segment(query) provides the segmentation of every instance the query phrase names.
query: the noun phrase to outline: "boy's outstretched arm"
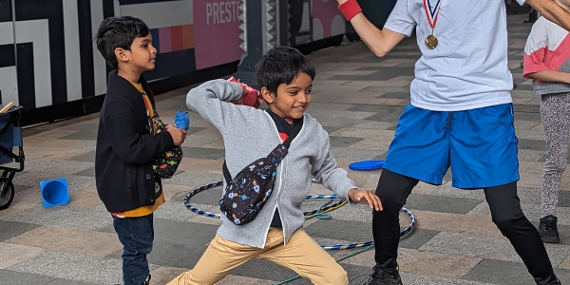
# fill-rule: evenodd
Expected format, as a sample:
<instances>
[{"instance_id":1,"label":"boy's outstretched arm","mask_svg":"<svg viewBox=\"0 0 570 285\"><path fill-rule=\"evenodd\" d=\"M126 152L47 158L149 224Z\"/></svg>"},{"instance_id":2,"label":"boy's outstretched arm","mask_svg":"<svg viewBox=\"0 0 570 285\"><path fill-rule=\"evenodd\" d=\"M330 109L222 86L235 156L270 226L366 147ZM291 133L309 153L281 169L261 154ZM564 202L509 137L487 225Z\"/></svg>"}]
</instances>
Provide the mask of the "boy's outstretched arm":
<instances>
[{"instance_id":1,"label":"boy's outstretched arm","mask_svg":"<svg viewBox=\"0 0 570 285\"><path fill-rule=\"evenodd\" d=\"M243 96L245 91L239 84L220 79L216 79L204 83L190 90L187 95L186 102L188 108L197 112L203 118L214 125L220 132L224 133L230 124L236 121L236 117L239 116L237 107L229 102L239 103L239 101Z\"/></svg>"},{"instance_id":2,"label":"boy's outstretched arm","mask_svg":"<svg viewBox=\"0 0 570 285\"><path fill-rule=\"evenodd\" d=\"M337 163L330 151L330 141L329 136L326 130L322 129L319 133L313 135L317 136L316 139L319 143L318 149L320 153L316 156L311 158L311 173L314 177L314 181L318 183L322 183L326 188L332 190L339 198L347 199L354 203L363 202L367 202L371 208L377 211L382 211L382 205L380 199L370 190L360 190L355 186L353 181L349 178L348 179L347 171L341 168L337 167Z\"/></svg>"},{"instance_id":3,"label":"boy's outstretched arm","mask_svg":"<svg viewBox=\"0 0 570 285\"><path fill-rule=\"evenodd\" d=\"M326 188L332 190L338 197L346 199L354 203L366 202L369 204L370 208L376 211L381 211L383 210L381 202L378 196L374 194L371 190L361 190L355 187L353 181L348 178L346 170L337 167L336 161L333 157L329 149L330 144L327 132L323 130L327 134L320 134L318 140L322 141L322 147L318 148L323 150L320 155L311 161L312 168L311 172L314 177L314 181L318 183L322 183Z\"/></svg>"},{"instance_id":4,"label":"boy's outstretched arm","mask_svg":"<svg viewBox=\"0 0 570 285\"><path fill-rule=\"evenodd\" d=\"M359 13L351 19L350 22L360 37L369 48L376 56L381 57L385 56L388 53L407 36L405 35L385 28L381 30L374 25L365 17L363 13ZM339 6L348 0L337 0Z\"/></svg>"},{"instance_id":5,"label":"boy's outstretched arm","mask_svg":"<svg viewBox=\"0 0 570 285\"><path fill-rule=\"evenodd\" d=\"M570 11L567 10L558 5L555 1L549 0L526 0L526 3L533 7L535 9L543 16L547 19L553 22L569 31L570 31Z\"/></svg>"}]
</instances>

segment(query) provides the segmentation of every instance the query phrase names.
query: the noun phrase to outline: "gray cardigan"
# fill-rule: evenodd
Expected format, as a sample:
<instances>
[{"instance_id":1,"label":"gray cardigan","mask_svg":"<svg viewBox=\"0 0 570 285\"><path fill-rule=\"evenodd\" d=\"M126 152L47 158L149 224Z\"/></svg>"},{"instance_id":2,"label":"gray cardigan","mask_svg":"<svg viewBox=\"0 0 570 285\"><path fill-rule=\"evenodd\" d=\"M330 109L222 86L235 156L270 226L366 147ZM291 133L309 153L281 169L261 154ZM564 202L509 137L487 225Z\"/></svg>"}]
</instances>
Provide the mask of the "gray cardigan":
<instances>
[{"instance_id":1,"label":"gray cardigan","mask_svg":"<svg viewBox=\"0 0 570 285\"><path fill-rule=\"evenodd\" d=\"M336 162L329 150L329 135L315 119L305 112L302 129L292 142L288 154L278 167L275 189L256 219L245 225L235 225L222 214L222 224L217 232L223 238L241 244L259 248L264 248L268 231L276 208L278 209L282 222L285 244L294 233L302 228L305 218L300 208L311 188L311 174L317 183L321 183L341 198L348 199L348 191L355 187L354 182L348 178L345 170L337 167ZM241 98L243 90L240 85L219 79L207 82L189 91L186 102L189 108L211 123L221 132L224 142L226 163L232 177L250 163L269 154L281 141L275 123L267 112L247 106L224 102Z\"/></svg>"}]
</instances>

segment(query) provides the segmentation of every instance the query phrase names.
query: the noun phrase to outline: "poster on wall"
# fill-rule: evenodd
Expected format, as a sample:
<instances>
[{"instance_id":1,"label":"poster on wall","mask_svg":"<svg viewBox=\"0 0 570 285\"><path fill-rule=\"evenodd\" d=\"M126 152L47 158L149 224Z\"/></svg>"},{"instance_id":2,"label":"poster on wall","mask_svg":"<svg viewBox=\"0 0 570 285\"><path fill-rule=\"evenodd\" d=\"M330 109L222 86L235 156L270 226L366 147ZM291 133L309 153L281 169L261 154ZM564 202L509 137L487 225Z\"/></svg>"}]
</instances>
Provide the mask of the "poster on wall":
<instances>
[{"instance_id":1,"label":"poster on wall","mask_svg":"<svg viewBox=\"0 0 570 285\"><path fill-rule=\"evenodd\" d=\"M153 41L159 53L156 69L146 75L150 80L159 79L226 64L239 60L242 54L241 48L239 10L240 0L179 0L175 1L155 0L119 0L121 15L131 15L143 19L148 25L153 36ZM345 22L337 8L336 0L288 0L290 9L289 13L288 30L290 34L288 44L292 47L345 33Z\"/></svg>"},{"instance_id":2,"label":"poster on wall","mask_svg":"<svg viewBox=\"0 0 570 285\"><path fill-rule=\"evenodd\" d=\"M294 46L304 44L345 33L345 21L337 7L338 3L334 0L288 0L289 8L289 45Z\"/></svg>"},{"instance_id":3,"label":"poster on wall","mask_svg":"<svg viewBox=\"0 0 570 285\"><path fill-rule=\"evenodd\" d=\"M337 1L333 0L312 0L312 40L315 41L334 36L344 34L345 32L346 22L338 9Z\"/></svg>"},{"instance_id":4,"label":"poster on wall","mask_svg":"<svg viewBox=\"0 0 570 285\"><path fill-rule=\"evenodd\" d=\"M197 70L224 64L241 59L242 51L239 46L241 44L239 27L240 21L238 17L240 12L239 9L240 0L194 0L193 10L194 26L195 31L194 35L196 68Z\"/></svg>"}]
</instances>

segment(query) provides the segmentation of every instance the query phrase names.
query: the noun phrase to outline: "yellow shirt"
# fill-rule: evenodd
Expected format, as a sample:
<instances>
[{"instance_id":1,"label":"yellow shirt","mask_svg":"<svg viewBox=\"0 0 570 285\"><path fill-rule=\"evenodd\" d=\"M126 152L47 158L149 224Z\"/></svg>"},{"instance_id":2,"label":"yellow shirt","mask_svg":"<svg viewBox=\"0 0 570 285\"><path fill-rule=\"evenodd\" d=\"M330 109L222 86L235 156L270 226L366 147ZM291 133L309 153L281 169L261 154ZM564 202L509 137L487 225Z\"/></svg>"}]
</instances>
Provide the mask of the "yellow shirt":
<instances>
[{"instance_id":1,"label":"yellow shirt","mask_svg":"<svg viewBox=\"0 0 570 285\"><path fill-rule=\"evenodd\" d=\"M164 195L162 192L160 197L156 199L155 204L151 206L144 206L128 211L121 213L112 213L112 215L120 218L135 217L141 217L146 216L151 214L161 205L165 203ZM137 82L137 84L133 83L134 86L140 91L145 102L145 106L146 106L149 117L152 118L153 126L155 133L159 132L158 125L152 105L148 97L141 84ZM161 187L159 183L155 181L155 187Z\"/></svg>"}]
</instances>

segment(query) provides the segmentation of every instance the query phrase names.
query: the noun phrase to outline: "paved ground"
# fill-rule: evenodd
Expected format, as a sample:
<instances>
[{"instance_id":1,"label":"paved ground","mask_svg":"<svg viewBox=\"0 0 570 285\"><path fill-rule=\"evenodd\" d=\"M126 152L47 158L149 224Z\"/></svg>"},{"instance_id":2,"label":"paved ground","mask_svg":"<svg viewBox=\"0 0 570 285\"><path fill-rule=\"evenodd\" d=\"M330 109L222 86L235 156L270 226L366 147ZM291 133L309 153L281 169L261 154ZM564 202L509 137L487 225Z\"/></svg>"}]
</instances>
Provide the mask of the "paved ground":
<instances>
[{"instance_id":1,"label":"paved ground","mask_svg":"<svg viewBox=\"0 0 570 285\"><path fill-rule=\"evenodd\" d=\"M27 158L25 171L14 179L17 191L12 207L0 213L0 285L22 284L121 284L121 246L112 228L111 219L98 198L94 186L94 153L98 119L94 115L64 123L28 130L24 142ZM443 185L439 187L421 184L414 190L406 206L414 212L419 223L416 231L401 243L399 260L404 284L534 284L517 255L493 224L481 191L461 191L450 187L451 175L447 175ZM413 39L407 39L386 58L376 59L361 42L324 50L309 55L317 70L313 101L309 111L330 132L332 149L342 167L356 160L383 158L390 142L400 113L409 101L409 84L413 75L413 64L420 55ZM195 187L221 179L221 164L224 156L223 145L219 132L192 113L190 135L185 143L185 156L178 175L165 182L165 191L168 202L155 213L156 237L155 248L149 258L152 265L153 284L163 284L182 271L193 267L215 232L218 220L197 215L185 209L182 202L183 195ZM513 15L509 17L510 29L509 64L518 86L513 93L516 115L516 126L519 137L521 179L519 192L525 213L534 223L540 218L540 178L545 154L542 128L539 115L539 103L533 94L531 83L521 77L522 50L531 25L521 23L526 15ZM307 221L306 231L323 245L371 241L371 215L366 206L346 206L332 213L332 219ZM570 174L565 173L561 187L559 215L562 244L546 246L558 274L566 285L570 279ZM220 284L271 284L292 277L294 273L262 260L253 260L238 269ZM68 178L72 202L66 206L46 209L40 204L39 181L61 177ZM185 110L184 100L188 87L158 97L158 108L164 120L171 123L176 110ZM373 252L369 251L341 262L353 283L358 282L373 264ZM201 209L216 211L216 203L221 190L217 188L198 194L192 201ZM350 172L349 176L361 187L375 188L380 172ZM353 251L331 251L337 259ZM314 185L313 193L329 193L318 185ZM309 284L308 280L297 280L291 284ZM317 202L309 202L307 208L317 207ZM409 222L404 216L401 223Z\"/></svg>"}]
</instances>

